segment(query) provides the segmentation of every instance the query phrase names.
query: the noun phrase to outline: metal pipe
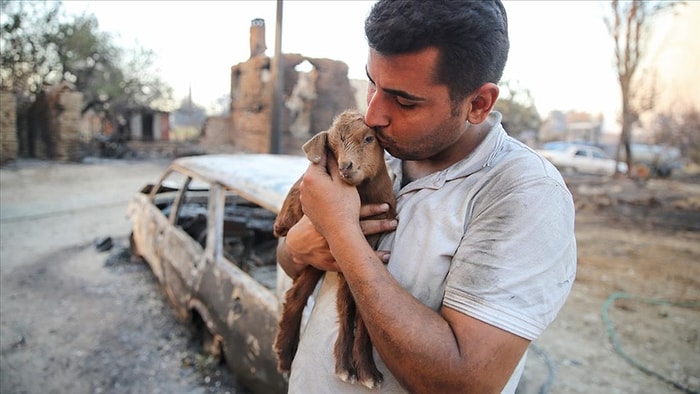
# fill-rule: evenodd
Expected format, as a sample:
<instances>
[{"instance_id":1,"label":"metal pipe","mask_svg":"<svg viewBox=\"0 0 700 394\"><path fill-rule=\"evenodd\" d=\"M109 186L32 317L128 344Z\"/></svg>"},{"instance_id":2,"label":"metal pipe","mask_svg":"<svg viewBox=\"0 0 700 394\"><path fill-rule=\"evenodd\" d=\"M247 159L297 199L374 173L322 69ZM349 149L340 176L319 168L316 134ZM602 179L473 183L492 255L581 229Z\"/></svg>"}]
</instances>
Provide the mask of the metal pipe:
<instances>
[{"instance_id":1,"label":"metal pipe","mask_svg":"<svg viewBox=\"0 0 700 394\"><path fill-rule=\"evenodd\" d=\"M277 0L276 22L275 41L275 52L272 64L272 71L274 84L273 89L273 96L271 112L270 149L270 153L277 154L281 153L281 127L282 121L284 78L284 65L281 51L282 31L283 0Z\"/></svg>"}]
</instances>

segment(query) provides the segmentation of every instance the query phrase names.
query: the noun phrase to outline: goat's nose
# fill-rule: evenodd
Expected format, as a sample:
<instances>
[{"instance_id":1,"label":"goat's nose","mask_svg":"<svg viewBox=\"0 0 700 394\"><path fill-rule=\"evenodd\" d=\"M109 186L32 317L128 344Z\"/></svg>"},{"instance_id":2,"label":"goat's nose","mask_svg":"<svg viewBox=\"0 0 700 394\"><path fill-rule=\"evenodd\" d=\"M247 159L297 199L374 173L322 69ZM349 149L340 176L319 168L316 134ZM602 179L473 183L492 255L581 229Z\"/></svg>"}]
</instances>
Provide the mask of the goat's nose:
<instances>
[{"instance_id":1,"label":"goat's nose","mask_svg":"<svg viewBox=\"0 0 700 394\"><path fill-rule=\"evenodd\" d=\"M346 171L352 169L353 165L354 164L350 161L344 161L339 164L339 170L342 171Z\"/></svg>"}]
</instances>

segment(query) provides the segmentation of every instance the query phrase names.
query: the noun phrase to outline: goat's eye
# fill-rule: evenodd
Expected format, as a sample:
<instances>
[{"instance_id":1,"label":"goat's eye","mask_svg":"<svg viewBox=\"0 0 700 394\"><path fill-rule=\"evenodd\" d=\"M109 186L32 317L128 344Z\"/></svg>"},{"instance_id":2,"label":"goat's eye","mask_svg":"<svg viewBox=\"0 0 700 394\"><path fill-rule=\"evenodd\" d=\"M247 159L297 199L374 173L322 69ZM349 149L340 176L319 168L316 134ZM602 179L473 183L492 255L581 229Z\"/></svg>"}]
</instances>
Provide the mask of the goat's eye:
<instances>
[{"instance_id":1,"label":"goat's eye","mask_svg":"<svg viewBox=\"0 0 700 394\"><path fill-rule=\"evenodd\" d=\"M374 136L370 135L365 137L364 142L366 144L372 143L374 140Z\"/></svg>"}]
</instances>

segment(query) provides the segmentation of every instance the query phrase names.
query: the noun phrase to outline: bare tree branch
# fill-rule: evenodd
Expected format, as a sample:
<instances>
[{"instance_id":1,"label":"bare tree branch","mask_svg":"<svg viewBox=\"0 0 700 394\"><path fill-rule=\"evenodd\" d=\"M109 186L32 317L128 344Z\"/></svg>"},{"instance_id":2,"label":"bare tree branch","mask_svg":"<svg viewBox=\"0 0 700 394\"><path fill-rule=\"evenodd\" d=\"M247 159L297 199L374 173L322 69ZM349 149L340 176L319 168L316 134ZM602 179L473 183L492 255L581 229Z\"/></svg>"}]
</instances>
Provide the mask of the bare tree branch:
<instances>
[{"instance_id":1,"label":"bare tree branch","mask_svg":"<svg viewBox=\"0 0 700 394\"><path fill-rule=\"evenodd\" d=\"M635 80L640 64L644 60L646 46L650 38L650 28L651 18L661 11L682 3L676 1L656 2L637 0L627 1L611 0L611 14L604 17L604 21L612 38L617 72L621 90L622 104L620 141L615 158L620 159L620 150L624 147L626 160L628 168L632 169L633 160L631 150L631 133L632 127L638 120L646 101L641 96L643 84ZM629 176L633 176L632 170Z\"/></svg>"}]
</instances>

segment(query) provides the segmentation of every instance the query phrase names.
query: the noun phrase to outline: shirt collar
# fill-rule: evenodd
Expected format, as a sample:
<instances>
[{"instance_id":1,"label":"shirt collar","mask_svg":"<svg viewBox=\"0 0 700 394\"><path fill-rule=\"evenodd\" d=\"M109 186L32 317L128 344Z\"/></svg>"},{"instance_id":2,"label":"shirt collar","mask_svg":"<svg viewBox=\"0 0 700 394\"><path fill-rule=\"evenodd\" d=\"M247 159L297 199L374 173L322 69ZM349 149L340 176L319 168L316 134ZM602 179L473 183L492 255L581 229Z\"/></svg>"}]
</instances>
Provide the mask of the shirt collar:
<instances>
[{"instance_id":1,"label":"shirt collar","mask_svg":"<svg viewBox=\"0 0 700 394\"><path fill-rule=\"evenodd\" d=\"M416 180L407 185L406 188L414 189L417 188L439 188L447 181L468 176L492 165L494 159L501 150L504 144L507 135L501 124L502 118L502 114L496 111L492 111L489 115L486 120L491 126L485 139L478 145L474 151L464 158L445 169L431 174ZM396 191L400 188L400 182L402 174L401 163L402 161L387 154L387 163L391 173Z\"/></svg>"}]
</instances>

